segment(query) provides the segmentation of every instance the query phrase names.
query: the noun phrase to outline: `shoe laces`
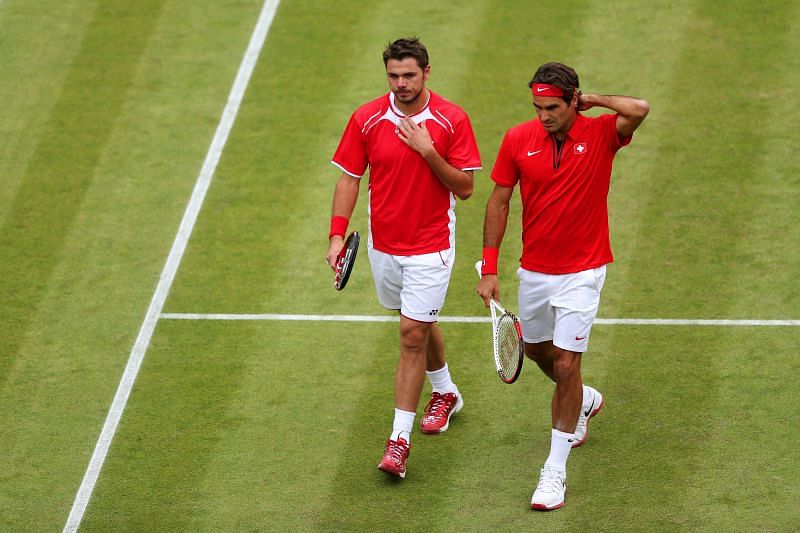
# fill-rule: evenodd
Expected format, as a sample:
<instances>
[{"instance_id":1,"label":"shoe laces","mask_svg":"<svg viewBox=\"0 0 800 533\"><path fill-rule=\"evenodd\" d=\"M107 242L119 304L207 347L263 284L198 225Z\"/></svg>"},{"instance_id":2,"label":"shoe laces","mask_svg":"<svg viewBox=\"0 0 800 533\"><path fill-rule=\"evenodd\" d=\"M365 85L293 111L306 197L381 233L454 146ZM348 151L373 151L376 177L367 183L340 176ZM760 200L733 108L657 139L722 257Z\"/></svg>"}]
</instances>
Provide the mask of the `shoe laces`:
<instances>
[{"instance_id":1,"label":"shoe laces","mask_svg":"<svg viewBox=\"0 0 800 533\"><path fill-rule=\"evenodd\" d=\"M387 441L387 449L386 453L390 458L391 460L397 464L401 464L408 452L409 446L405 440L398 439L397 441L390 440Z\"/></svg>"},{"instance_id":2,"label":"shoe laces","mask_svg":"<svg viewBox=\"0 0 800 533\"><path fill-rule=\"evenodd\" d=\"M450 393L444 395L434 392L428 405L426 408L426 414L436 418L443 416L450 407L450 402L447 395L454 396L454 394Z\"/></svg>"},{"instance_id":3,"label":"shoe laces","mask_svg":"<svg viewBox=\"0 0 800 533\"><path fill-rule=\"evenodd\" d=\"M558 492L562 490L564 485L564 476L555 470L547 469L543 469L540 476L536 489L537 491L552 492Z\"/></svg>"}]
</instances>

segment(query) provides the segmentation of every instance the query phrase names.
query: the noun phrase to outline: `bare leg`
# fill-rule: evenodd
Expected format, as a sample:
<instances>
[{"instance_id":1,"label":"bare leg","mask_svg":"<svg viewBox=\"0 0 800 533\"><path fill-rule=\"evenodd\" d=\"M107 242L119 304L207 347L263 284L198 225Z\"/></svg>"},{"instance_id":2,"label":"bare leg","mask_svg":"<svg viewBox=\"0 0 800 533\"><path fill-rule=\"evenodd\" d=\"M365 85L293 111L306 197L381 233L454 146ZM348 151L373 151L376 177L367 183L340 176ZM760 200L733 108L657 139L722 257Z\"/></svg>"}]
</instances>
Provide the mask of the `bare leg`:
<instances>
[{"instance_id":1,"label":"bare leg","mask_svg":"<svg viewBox=\"0 0 800 533\"><path fill-rule=\"evenodd\" d=\"M555 383L556 381L553 364L553 344L551 340L538 343L525 343L525 352L526 356L536 362L542 372Z\"/></svg>"},{"instance_id":2,"label":"bare leg","mask_svg":"<svg viewBox=\"0 0 800 533\"><path fill-rule=\"evenodd\" d=\"M400 330L400 357L396 371L395 386L395 403L397 408L405 411L416 412L424 382L426 366L426 355L431 329L431 323L418 322L401 315Z\"/></svg>"},{"instance_id":3,"label":"bare leg","mask_svg":"<svg viewBox=\"0 0 800 533\"><path fill-rule=\"evenodd\" d=\"M550 340L541 343L531 344L526 343L525 347L526 355L535 361L544 374L556 383L556 388L553 395L551 407L553 428L566 433L574 433L576 427L583 398L582 380L580 371L581 353L568 351L554 346Z\"/></svg>"},{"instance_id":4,"label":"bare leg","mask_svg":"<svg viewBox=\"0 0 800 533\"><path fill-rule=\"evenodd\" d=\"M583 398L582 379L580 369L581 353L569 351L554 346L553 352L555 356L554 367L556 378L556 390L553 397L552 414L553 428L566 433L575 433Z\"/></svg>"},{"instance_id":5,"label":"bare leg","mask_svg":"<svg viewBox=\"0 0 800 533\"><path fill-rule=\"evenodd\" d=\"M445 349L443 335L437 322L431 325L427 349L426 362L426 370L432 372L443 368L446 362L444 353Z\"/></svg>"}]
</instances>

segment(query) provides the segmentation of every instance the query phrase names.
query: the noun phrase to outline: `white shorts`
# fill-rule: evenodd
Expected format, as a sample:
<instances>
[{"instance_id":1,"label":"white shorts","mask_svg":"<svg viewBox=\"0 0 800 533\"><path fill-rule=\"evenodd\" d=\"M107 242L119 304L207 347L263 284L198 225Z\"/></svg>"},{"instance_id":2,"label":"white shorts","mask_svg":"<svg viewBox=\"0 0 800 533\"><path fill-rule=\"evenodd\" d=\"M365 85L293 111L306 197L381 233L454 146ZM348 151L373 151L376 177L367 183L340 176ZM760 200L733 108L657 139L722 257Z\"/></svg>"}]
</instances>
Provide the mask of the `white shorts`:
<instances>
[{"instance_id":1,"label":"white shorts","mask_svg":"<svg viewBox=\"0 0 800 533\"><path fill-rule=\"evenodd\" d=\"M373 276L380 304L388 309L399 310L402 315L420 322L436 322L445 300L455 256L454 247L444 251L412 256L397 256L388 254L369 248L368 252Z\"/></svg>"},{"instance_id":2,"label":"white shorts","mask_svg":"<svg viewBox=\"0 0 800 533\"><path fill-rule=\"evenodd\" d=\"M552 340L554 345L565 350L582 353L586 351L591 328L596 317L606 273L606 265L600 267L575 273L560 275L551 275L525 270L521 268L517 272L520 280L519 295L519 316L523 333L523 338L526 343L535 343Z\"/></svg>"}]
</instances>

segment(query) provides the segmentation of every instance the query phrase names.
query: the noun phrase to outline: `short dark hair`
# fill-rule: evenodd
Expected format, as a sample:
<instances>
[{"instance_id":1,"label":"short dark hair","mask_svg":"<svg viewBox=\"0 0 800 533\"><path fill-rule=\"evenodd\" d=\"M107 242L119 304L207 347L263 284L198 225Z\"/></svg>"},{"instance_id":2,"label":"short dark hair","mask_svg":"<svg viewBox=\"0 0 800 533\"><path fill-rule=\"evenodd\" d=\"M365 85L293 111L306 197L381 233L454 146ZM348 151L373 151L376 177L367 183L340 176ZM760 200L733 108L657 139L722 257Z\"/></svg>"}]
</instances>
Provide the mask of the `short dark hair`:
<instances>
[{"instance_id":1,"label":"short dark hair","mask_svg":"<svg viewBox=\"0 0 800 533\"><path fill-rule=\"evenodd\" d=\"M527 86L530 88L537 83L541 83L553 85L561 88L564 94L563 99L567 104L571 103L574 93L579 87L579 79L577 74L573 68L558 62L549 62L540 66Z\"/></svg>"},{"instance_id":2,"label":"short dark hair","mask_svg":"<svg viewBox=\"0 0 800 533\"><path fill-rule=\"evenodd\" d=\"M388 44L383 53L383 59L385 67L390 59L401 61L409 57L414 58L420 68L424 70L428 65L429 62L427 49L420 41L417 37L398 39Z\"/></svg>"}]
</instances>

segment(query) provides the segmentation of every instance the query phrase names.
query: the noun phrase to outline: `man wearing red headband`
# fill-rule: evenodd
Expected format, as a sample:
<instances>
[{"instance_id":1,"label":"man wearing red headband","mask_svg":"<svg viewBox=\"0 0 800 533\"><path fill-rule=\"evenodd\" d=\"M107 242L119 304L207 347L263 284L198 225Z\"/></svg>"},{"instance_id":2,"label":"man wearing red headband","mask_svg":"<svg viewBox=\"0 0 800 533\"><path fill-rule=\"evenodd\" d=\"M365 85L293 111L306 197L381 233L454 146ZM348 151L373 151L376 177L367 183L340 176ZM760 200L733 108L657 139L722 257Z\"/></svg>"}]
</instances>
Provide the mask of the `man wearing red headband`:
<instances>
[{"instance_id":1,"label":"man wearing red headband","mask_svg":"<svg viewBox=\"0 0 800 533\"><path fill-rule=\"evenodd\" d=\"M613 261L609 238L607 202L613 160L617 151L630 143L633 133L650 112L646 100L625 96L605 96L580 93L578 76L572 68L559 63L547 63L540 67L529 84L538 118L509 129L502 142L491 176L496 185L485 207L482 278L476 290L487 306L490 298L499 299L497 260L506 225L513 188L519 183L522 203L523 249L520 265L519 308L526 353L555 384L551 407L552 423L550 454L544 464L530 504L534 510L551 510L563 506L566 487L566 462L571 449L583 444L587 436L589 419L600 411L604 404L602 393L582 383L580 368L582 353L586 351L591 327L596 317L607 264ZM590 118L580 113L593 107L607 108L615 112Z\"/></svg>"},{"instance_id":2,"label":"man wearing red headband","mask_svg":"<svg viewBox=\"0 0 800 533\"><path fill-rule=\"evenodd\" d=\"M422 433L433 434L447 431L451 417L463 407L463 398L451 378L445 357L443 336L437 322L446 294L455 257L455 199L467 200L473 191L473 171L482 167L469 117L461 108L425 87L430 71L427 50L417 38L395 40L383 52L389 92L359 107L351 116L332 161L342 171L334 193L327 262L334 269L337 255L343 246L348 222L357 200L362 175L369 169L369 226L368 253L379 301L385 308L400 311L400 356L395 375L395 403L393 427L378 468L392 476L405 477L412 430L426 374L431 384L432 394L420 423Z\"/></svg>"}]
</instances>

